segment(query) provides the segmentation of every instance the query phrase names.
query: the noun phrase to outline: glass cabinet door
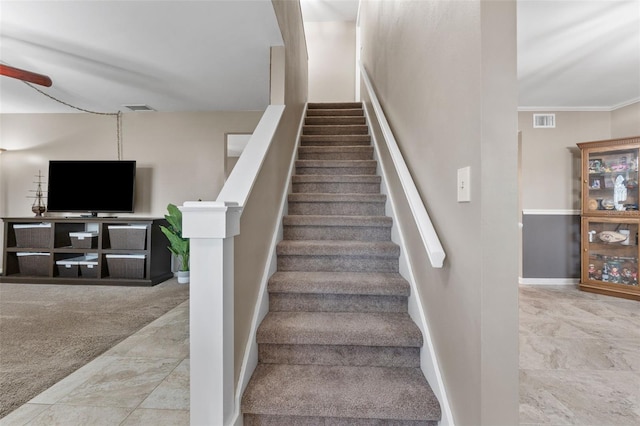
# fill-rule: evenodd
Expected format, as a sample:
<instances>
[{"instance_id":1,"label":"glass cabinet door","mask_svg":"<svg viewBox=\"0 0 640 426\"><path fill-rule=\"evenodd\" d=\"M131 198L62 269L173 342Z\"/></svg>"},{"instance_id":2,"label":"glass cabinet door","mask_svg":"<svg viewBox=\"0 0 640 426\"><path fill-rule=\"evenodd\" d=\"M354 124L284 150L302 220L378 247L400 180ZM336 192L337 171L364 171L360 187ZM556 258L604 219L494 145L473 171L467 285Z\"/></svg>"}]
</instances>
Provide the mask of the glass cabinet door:
<instances>
[{"instance_id":1,"label":"glass cabinet door","mask_svg":"<svg viewBox=\"0 0 640 426\"><path fill-rule=\"evenodd\" d=\"M585 165L584 194L584 213L618 214L633 213L637 214L639 198L638 181L638 148L633 148L619 150L603 151L588 151L588 160Z\"/></svg>"},{"instance_id":2,"label":"glass cabinet door","mask_svg":"<svg viewBox=\"0 0 640 426\"><path fill-rule=\"evenodd\" d=\"M632 286L638 287L638 221L630 221L606 219L583 218L583 264L582 268L583 282L604 283L613 285Z\"/></svg>"}]
</instances>

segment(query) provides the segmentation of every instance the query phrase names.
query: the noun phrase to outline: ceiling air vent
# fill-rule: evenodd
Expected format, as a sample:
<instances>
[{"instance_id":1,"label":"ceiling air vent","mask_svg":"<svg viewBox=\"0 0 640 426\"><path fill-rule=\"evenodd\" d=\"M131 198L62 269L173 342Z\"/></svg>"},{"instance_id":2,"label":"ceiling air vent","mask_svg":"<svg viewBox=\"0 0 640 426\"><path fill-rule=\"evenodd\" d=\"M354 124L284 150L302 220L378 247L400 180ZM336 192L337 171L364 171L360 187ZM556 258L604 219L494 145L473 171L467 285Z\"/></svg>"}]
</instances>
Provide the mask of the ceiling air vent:
<instances>
[{"instance_id":1,"label":"ceiling air vent","mask_svg":"<svg viewBox=\"0 0 640 426\"><path fill-rule=\"evenodd\" d=\"M141 112L150 111L154 111L156 110L152 108L147 105L124 105L124 107L125 107L132 111Z\"/></svg>"},{"instance_id":2,"label":"ceiling air vent","mask_svg":"<svg viewBox=\"0 0 640 426\"><path fill-rule=\"evenodd\" d=\"M556 128L555 114L533 114L533 128Z\"/></svg>"}]
</instances>

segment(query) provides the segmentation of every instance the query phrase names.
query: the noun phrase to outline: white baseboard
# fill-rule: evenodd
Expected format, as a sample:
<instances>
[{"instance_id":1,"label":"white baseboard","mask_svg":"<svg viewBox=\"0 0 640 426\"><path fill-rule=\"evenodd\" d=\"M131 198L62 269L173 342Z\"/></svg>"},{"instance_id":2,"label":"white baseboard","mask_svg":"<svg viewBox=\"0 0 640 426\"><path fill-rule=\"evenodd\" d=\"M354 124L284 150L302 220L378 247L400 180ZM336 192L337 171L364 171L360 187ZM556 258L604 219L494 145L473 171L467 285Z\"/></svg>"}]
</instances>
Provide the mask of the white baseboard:
<instances>
[{"instance_id":1,"label":"white baseboard","mask_svg":"<svg viewBox=\"0 0 640 426\"><path fill-rule=\"evenodd\" d=\"M519 277L519 285L526 285L549 286L566 285L575 285L579 284L580 279L576 278L525 278Z\"/></svg>"},{"instance_id":2,"label":"white baseboard","mask_svg":"<svg viewBox=\"0 0 640 426\"><path fill-rule=\"evenodd\" d=\"M522 212L523 215L579 215L581 214L580 210L568 209L523 209Z\"/></svg>"}]
</instances>

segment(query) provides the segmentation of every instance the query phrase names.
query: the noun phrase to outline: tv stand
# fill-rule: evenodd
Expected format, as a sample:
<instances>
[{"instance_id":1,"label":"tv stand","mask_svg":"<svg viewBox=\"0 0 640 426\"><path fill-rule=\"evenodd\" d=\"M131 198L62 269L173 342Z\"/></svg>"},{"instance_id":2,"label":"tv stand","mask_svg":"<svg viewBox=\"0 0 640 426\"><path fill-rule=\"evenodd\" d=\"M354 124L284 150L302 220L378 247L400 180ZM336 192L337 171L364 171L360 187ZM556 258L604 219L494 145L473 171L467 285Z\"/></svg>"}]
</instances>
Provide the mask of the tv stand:
<instances>
[{"instance_id":1,"label":"tv stand","mask_svg":"<svg viewBox=\"0 0 640 426\"><path fill-rule=\"evenodd\" d=\"M4 238L3 273L0 277L1 283L99 285L132 286L152 286L173 277L171 269L171 255L167 247L170 243L160 229L160 225L168 225L165 219L133 217L81 217L75 218L51 217L3 218L4 226ZM112 277L115 267L110 270L108 257L116 256L145 257L142 276L118 278ZM56 262L88 255L96 257L97 264L93 276L84 275L80 271L77 276L61 276L60 266ZM144 241L138 241L129 247L114 247L109 227L126 225L147 230L141 234ZM28 247L18 246L16 231L23 232L25 227L46 223L51 225L38 231L43 238L31 240ZM91 232L98 234L81 247L72 245L70 233ZM37 271L20 269L20 257L32 255L36 260L36 256L42 267Z\"/></svg>"}]
</instances>

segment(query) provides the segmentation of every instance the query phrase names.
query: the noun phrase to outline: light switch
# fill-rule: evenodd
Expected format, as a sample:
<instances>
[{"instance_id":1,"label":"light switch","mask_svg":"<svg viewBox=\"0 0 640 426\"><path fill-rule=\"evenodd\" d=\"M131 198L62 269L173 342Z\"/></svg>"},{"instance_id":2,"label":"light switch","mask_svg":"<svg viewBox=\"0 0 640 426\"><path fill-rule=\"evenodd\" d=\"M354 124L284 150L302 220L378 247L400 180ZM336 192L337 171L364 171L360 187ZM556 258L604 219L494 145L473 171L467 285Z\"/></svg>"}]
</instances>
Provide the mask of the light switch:
<instances>
[{"instance_id":1,"label":"light switch","mask_svg":"<svg viewBox=\"0 0 640 426\"><path fill-rule=\"evenodd\" d=\"M462 168L458 169L457 174L457 202L471 202L471 195L470 191L471 187L470 178L470 167L469 166Z\"/></svg>"}]
</instances>

